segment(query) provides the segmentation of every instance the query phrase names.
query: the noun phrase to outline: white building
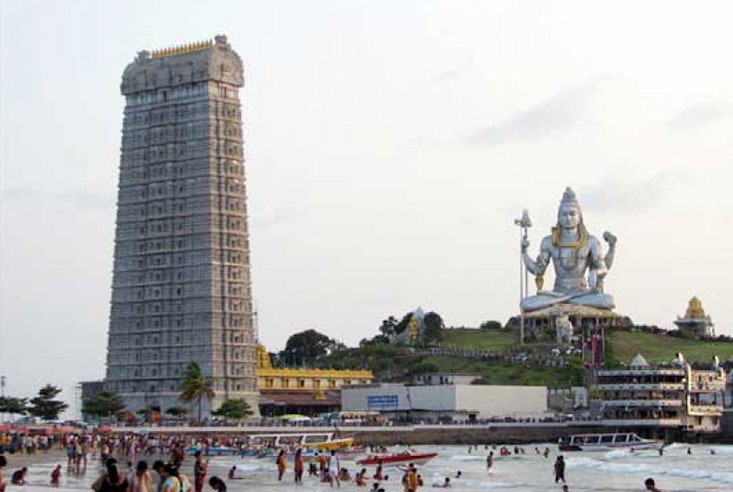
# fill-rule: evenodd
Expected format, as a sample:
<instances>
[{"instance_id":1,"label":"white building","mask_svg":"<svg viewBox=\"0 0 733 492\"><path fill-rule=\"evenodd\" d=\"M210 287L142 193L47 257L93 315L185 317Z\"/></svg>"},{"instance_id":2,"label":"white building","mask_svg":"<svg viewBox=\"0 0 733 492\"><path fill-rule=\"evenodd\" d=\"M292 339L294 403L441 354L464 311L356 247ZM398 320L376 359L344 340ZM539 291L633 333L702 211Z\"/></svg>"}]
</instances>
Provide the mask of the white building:
<instances>
[{"instance_id":1,"label":"white building","mask_svg":"<svg viewBox=\"0 0 733 492\"><path fill-rule=\"evenodd\" d=\"M453 417L462 416L470 420L510 416L537 416L547 411L547 389L543 386L500 386L455 384L408 386L401 384L377 384L343 387L341 393L343 411L378 411L387 413L416 415L423 414L434 416L444 415Z\"/></svg>"}]
</instances>

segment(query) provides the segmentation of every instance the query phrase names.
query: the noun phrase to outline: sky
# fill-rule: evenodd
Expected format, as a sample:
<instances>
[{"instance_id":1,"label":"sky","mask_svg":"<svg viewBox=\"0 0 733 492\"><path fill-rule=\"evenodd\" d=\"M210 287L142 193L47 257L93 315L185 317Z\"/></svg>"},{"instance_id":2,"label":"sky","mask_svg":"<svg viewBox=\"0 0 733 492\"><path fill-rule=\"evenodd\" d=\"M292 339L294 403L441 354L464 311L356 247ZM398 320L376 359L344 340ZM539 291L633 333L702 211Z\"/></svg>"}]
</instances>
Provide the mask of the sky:
<instances>
[{"instance_id":1,"label":"sky","mask_svg":"<svg viewBox=\"0 0 733 492\"><path fill-rule=\"evenodd\" d=\"M420 307L439 312L449 326L476 326L487 319L505 320L518 312L519 233L513 221L527 207L533 222L530 251L533 256L555 222L558 203L566 186L575 188L589 232L599 237L608 229L618 237L617 259L605 283L621 312L639 323L671 328L693 294L701 298L719 333L733 335L733 170L733 65L730 60L732 6L730 2L442 1L70 1L0 0L0 374L7 376L7 393L28 396L48 382L63 386L65 398L73 399L75 382L104 376L123 100L119 92L121 73L138 51L203 40L223 32L244 60L246 84L242 91L253 288L259 319L260 341L278 351L292 333L311 327L351 345L375 334L382 319Z\"/></svg>"}]
</instances>

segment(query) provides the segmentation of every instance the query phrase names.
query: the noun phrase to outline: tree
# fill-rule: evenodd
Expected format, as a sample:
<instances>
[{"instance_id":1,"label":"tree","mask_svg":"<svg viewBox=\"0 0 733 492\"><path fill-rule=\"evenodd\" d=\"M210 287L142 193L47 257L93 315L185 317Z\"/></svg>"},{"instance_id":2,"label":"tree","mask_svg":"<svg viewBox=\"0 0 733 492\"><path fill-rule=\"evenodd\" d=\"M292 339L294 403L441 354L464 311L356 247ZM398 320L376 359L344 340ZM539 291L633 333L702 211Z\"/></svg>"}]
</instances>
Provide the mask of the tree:
<instances>
[{"instance_id":1,"label":"tree","mask_svg":"<svg viewBox=\"0 0 733 492\"><path fill-rule=\"evenodd\" d=\"M175 418L180 418L188 414L188 410L184 407L179 407L175 406L168 408L165 412L165 413Z\"/></svg>"},{"instance_id":2,"label":"tree","mask_svg":"<svg viewBox=\"0 0 733 492\"><path fill-rule=\"evenodd\" d=\"M53 399L62 391L60 388L48 384L39 390L38 396L30 400L29 413L46 421L57 420L59 415L69 406L62 401Z\"/></svg>"},{"instance_id":3,"label":"tree","mask_svg":"<svg viewBox=\"0 0 733 492\"><path fill-rule=\"evenodd\" d=\"M338 343L327 336L312 329L309 329L292 335L288 340L284 350L280 352L280 358L288 365L297 365L301 364L305 365L312 364L318 357L326 355L332 349L338 347Z\"/></svg>"},{"instance_id":4,"label":"tree","mask_svg":"<svg viewBox=\"0 0 733 492\"><path fill-rule=\"evenodd\" d=\"M380 333L386 337L395 333L395 328L398 322L398 320L393 316L389 316L387 319L383 320L379 328Z\"/></svg>"},{"instance_id":5,"label":"tree","mask_svg":"<svg viewBox=\"0 0 733 492\"><path fill-rule=\"evenodd\" d=\"M436 342L440 342L442 338L442 333L445 328L444 323L441 317L438 313L432 311L425 314L423 321L423 338L425 343Z\"/></svg>"},{"instance_id":6,"label":"tree","mask_svg":"<svg viewBox=\"0 0 733 492\"><path fill-rule=\"evenodd\" d=\"M198 409L198 421L201 422L202 407L202 403L204 399L211 400L214 394L210 381L206 380L199 366L196 362L190 362L186 368L183 381L181 385L182 389L179 398L183 401L191 403L196 401Z\"/></svg>"},{"instance_id":7,"label":"tree","mask_svg":"<svg viewBox=\"0 0 733 492\"><path fill-rule=\"evenodd\" d=\"M84 400L82 413L95 416L108 418L124 410L125 406L124 400L116 393L104 390L92 397Z\"/></svg>"},{"instance_id":8,"label":"tree","mask_svg":"<svg viewBox=\"0 0 733 492\"><path fill-rule=\"evenodd\" d=\"M494 320L488 320L480 324L479 328L483 330L499 330L503 329L503 328L502 324L498 321Z\"/></svg>"},{"instance_id":9,"label":"tree","mask_svg":"<svg viewBox=\"0 0 733 492\"><path fill-rule=\"evenodd\" d=\"M249 404L245 401L241 399L226 399L218 409L212 412L212 415L229 419L243 419L252 415L253 413Z\"/></svg>"},{"instance_id":10,"label":"tree","mask_svg":"<svg viewBox=\"0 0 733 492\"><path fill-rule=\"evenodd\" d=\"M406 330L413 316L413 312L409 312L404 315L400 321L395 325L394 329L394 333L400 334Z\"/></svg>"},{"instance_id":11,"label":"tree","mask_svg":"<svg viewBox=\"0 0 733 492\"><path fill-rule=\"evenodd\" d=\"M5 413L21 415L25 415L28 411L28 398L4 397L0 397L0 414Z\"/></svg>"}]
</instances>

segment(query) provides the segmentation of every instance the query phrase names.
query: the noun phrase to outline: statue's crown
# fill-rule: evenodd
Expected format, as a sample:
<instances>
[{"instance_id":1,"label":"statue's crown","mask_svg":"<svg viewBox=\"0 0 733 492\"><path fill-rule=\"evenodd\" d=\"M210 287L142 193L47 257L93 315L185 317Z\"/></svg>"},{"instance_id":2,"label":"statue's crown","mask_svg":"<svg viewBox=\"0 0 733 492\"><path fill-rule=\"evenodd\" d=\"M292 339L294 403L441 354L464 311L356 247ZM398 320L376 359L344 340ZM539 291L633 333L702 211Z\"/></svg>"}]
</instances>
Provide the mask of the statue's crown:
<instances>
[{"instance_id":1,"label":"statue's crown","mask_svg":"<svg viewBox=\"0 0 733 492\"><path fill-rule=\"evenodd\" d=\"M566 190L564 191L560 205L561 207L564 205L572 205L580 209L580 206L575 193L570 187L566 187Z\"/></svg>"}]
</instances>

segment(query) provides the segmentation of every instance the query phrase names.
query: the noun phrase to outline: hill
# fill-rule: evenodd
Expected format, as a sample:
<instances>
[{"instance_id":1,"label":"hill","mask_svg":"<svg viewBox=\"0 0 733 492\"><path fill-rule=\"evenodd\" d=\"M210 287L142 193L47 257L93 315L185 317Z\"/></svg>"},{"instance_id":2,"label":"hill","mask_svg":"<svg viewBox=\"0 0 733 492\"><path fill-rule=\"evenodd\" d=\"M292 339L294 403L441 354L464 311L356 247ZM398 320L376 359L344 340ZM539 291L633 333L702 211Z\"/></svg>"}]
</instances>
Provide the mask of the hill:
<instances>
[{"instance_id":1,"label":"hill","mask_svg":"<svg viewBox=\"0 0 733 492\"><path fill-rule=\"evenodd\" d=\"M545 358L553 358L550 354L552 346L529 346L521 350L515 344L513 334L508 330L493 330L466 328L444 329L439 349L446 349L442 356L426 348L402 347L378 343L365 344L357 348L340 350L318 359L317 366L344 369L367 368L374 372L378 381L404 381L422 373L431 372L449 372L476 373L483 384L567 386L584 384L585 373L579 356L563 356L566 367L540 367L530 362L508 362L500 356L491 361L445 353L458 350L482 350L497 354L524 353L545 354ZM608 334L607 357L610 366L629 362L639 351L651 362L665 362L671 360L677 352L682 352L687 360L693 362L709 363L715 354L723 361L733 358L733 342L689 340L662 334L637 331L615 331Z\"/></svg>"},{"instance_id":2,"label":"hill","mask_svg":"<svg viewBox=\"0 0 733 492\"><path fill-rule=\"evenodd\" d=\"M733 358L733 342L693 340L680 338L667 335L629 331L614 331L607 337L612 355L619 361L628 362L639 352L650 362L666 362L675 357L676 353L681 352L687 361L707 362L711 361L713 356L717 356L723 361Z\"/></svg>"}]
</instances>

